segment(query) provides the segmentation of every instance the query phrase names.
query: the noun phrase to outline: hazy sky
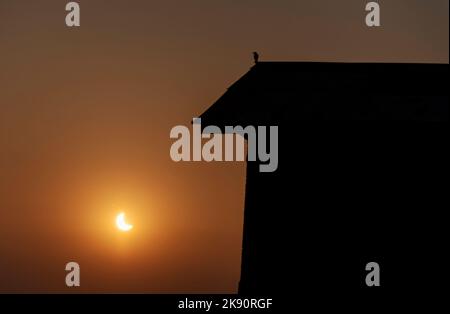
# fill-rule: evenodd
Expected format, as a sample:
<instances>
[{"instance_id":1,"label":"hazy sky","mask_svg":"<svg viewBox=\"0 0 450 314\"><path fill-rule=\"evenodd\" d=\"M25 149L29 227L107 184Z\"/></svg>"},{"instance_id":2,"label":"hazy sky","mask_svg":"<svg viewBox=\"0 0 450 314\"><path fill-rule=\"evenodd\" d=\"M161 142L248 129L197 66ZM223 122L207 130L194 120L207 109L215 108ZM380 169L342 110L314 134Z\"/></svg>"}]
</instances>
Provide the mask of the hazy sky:
<instances>
[{"instance_id":1,"label":"hazy sky","mask_svg":"<svg viewBox=\"0 0 450 314\"><path fill-rule=\"evenodd\" d=\"M81 28L69 29L65 24L65 0L0 0L0 292L72 292L65 285L65 263L76 260L81 266L81 291L136 292L236 292L239 275L245 178L245 165L241 163L176 164L169 157L169 130L177 124L185 124L208 108L228 87L252 66L251 51L258 50L262 60L431 62L448 63L449 0L381 0L381 28L369 29L365 24L364 0L284 0L191 0L181 1L81 0ZM114 216L122 208L135 226L132 233L123 235L114 228Z\"/></svg>"}]
</instances>

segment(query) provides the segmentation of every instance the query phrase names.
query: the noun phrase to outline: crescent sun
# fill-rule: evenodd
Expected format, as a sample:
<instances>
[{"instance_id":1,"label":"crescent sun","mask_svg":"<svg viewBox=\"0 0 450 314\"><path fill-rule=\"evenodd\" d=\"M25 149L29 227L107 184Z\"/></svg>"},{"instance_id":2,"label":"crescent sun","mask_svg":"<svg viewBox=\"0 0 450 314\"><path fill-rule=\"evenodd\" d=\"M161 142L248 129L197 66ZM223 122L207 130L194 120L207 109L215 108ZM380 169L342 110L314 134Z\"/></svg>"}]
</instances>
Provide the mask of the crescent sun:
<instances>
[{"instance_id":1,"label":"crescent sun","mask_svg":"<svg viewBox=\"0 0 450 314\"><path fill-rule=\"evenodd\" d=\"M119 230L124 231L128 231L132 229L133 227L133 225L129 224L125 221L125 213L122 212L118 214L116 218L116 225Z\"/></svg>"}]
</instances>

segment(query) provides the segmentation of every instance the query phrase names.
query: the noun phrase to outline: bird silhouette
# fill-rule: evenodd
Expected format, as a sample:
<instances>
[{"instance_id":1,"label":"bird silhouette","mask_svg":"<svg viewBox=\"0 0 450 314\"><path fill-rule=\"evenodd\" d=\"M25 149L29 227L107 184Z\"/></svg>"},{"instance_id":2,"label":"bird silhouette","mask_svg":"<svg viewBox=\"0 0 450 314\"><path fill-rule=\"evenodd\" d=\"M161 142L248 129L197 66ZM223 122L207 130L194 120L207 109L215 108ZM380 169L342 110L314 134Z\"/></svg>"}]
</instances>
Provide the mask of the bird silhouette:
<instances>
[{"instance_id":1,"label":"bird silhouette","mask_svg":"<svg viewBox=\"0 0 450 314\"><path fill-rule=\"evenodd\" d=\"M258 63L259 59L259 55L258 52L253 52L253 56L255 64Z\"/></svg>"}]
</instances>

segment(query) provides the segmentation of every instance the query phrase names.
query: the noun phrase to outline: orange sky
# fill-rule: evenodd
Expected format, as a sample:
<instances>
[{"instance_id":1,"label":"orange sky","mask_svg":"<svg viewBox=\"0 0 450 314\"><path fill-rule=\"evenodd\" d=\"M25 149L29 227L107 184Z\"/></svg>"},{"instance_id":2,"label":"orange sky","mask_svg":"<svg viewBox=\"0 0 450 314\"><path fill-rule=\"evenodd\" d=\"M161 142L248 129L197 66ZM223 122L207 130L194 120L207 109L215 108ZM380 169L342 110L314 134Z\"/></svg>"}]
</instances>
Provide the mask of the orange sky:
<instances>
[{"instance_id":1,"label":"orange sky","mask_svg":"<svg viewBox=\"0 0 450 314\"><path fill-rule=\"evenodd\" d=\"M448 63L448 0L408 0L382 1L382 28L369 30L364 23L364 0L333 1L282 1L257 0L235 1L204 0L176 1L81 0L81 28L71 30L65 26L65 1L0 0L0 292L72 292L65 285L65 262L78 261L81 267L81 288L75 291L106 292L236 292L239 275L245 178L245 165L241 163L173 163L170 158L170 128L180 124L189 125L192 118L201 113L252 65L251 51L258 50L262 60L433 62ZM115 229L113 216L123 209L136 228L126 236Z\"/></svg>"}]
</instances>

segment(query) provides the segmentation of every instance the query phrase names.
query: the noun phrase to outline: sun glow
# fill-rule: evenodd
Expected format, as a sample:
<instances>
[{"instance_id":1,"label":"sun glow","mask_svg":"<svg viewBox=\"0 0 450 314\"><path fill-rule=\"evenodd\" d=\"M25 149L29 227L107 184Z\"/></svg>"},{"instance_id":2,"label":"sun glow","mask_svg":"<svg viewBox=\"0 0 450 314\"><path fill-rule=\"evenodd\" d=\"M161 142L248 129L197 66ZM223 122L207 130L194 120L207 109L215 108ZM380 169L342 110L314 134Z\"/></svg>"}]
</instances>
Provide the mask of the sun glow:
<instances>
[{"instance_id":1,"label":"sun glow","mask_svg":"<svg viewBox=\"0 0 450 314\"><path fill-rule=\"evenodd\" d=\"M122 212L118 214L116 218L116 225L118 229L124 232L126 232L130 231L133 227L133 225L129 224L125 221L125 214L126 213Z\"/></svg>"}]
</instances>

